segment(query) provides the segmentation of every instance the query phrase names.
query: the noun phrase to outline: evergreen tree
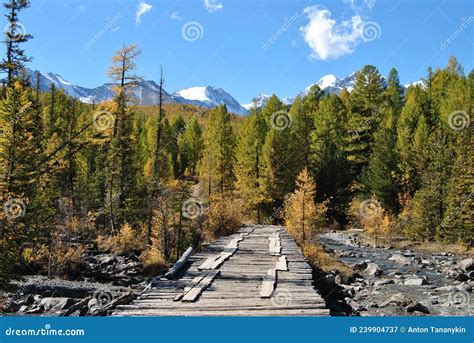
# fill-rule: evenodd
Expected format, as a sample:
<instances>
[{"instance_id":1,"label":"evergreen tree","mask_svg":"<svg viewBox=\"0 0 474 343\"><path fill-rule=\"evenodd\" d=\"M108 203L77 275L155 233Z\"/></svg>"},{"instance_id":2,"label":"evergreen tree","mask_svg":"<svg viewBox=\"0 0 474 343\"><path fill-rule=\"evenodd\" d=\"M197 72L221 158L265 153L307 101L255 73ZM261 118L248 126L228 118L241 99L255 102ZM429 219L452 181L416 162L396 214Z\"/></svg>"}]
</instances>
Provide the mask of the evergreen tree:
<instances>
[{"instance_id":1,"label":"evergreen tree","mask_svg":"<svg viewBox=\"0 0 474 343\"><path fill-rule=\"evenodd\" d=\"M310 168L311 142L311 135L314 129L314 121L311 112L306 111L303 101L301 97L297 97L290 108L289 115L292 121L291 126L292 133L294 140L288 143L292 147L295 165L295 169L299 172L305 168Z\"/></svg>"},{"instance_id":2,"label":"evergreen tree","mask_svg":"<svg viewBox=\"0 0 474 343\"><path fill-rule=\"evenodd\" d=\"M223 194L224 192L233 188L234 174L235 146L235 140L231 123L231 117L225 105L221 105L211 111L204 134L204 146L203 157L200 169L201 180L209 196L215 193Z\"/></svg>"},{"instance_id":3,"label":"evergreen tree","mask_svg":"<svg viewBox=\"0 0 474 343\"><path fill-rule=\"evenodd\" d=\"M349 127L352 134L348 137L347 146L348 159L351 160L353 175L358 176L363 167L367 165L371 151L373 139L373 133L377 130L381 117L381 109L383 102L384 83L380 74L373 65L367 65L357 73L354 88L350 95L349 104L350 114Z\"/></svg>"},{"instance_id":4,"label":"evergreen tree","mask_svg":"<svg viewBox=\"0 0 474 343\"><path fill-rule=\"evenodd\" d=\"M311 161L312 167L318 186L317 198L318 203L331 198L335 199L329 203L328 213L331 217L335 217L341 222L345 221L345 212L348 201L348 192L347 187L350 181L350 176L348 172L348 165L346 157L345 148L347 117L347 110L342 101L337 95L329 95L322 100L319 105L319 109L315 113L314 123L315 129L311 138L311 148L312 152Z\"/></svg>"},{"instance_id":5,"label":"evergreen tree","mask_svg":"<svg viewBox=\"0 0 474 343\"><path fill-rule=\"evenodd\" d=\"M197 166L202 157L203 149L203 144L202 129L200 125L197 120L193 117L187 122L185 132L181 135L180 135L178 140L181 171L184 173L187 169L191 175L195 176L197 171Z\"/></svg>"},{"instance_id":6,"label":"evergreen tree","mask_svg":"<svg viewBox=\"0 0 474 343\"><path fill-rule=\"evenodd\" d=\"M236 187L240 196L244 199L248 209L256 211L257 215L256 217L257 223L261 223L261 205L264 200L260 183L263 170L262 148L264 143L266 132L266 123L261 113L253 108L251 115L248 117L240 131L240 139L237 146L236 153Z\"/></svg>"},{"instance_id":7,"label":"evergreen tree","mask_svg":"<svg viewBox=\"0 0 474 343\"><path fill-rule=\"evenodd\" d=\"M21 44L25 43L32 38L32 35L22 32L24 28L20 22L18 16L20 12L30 6L30 0L9 0L2 5L7 9L7 14L5 15L8 21L7 28L4 33L5 37L4 43L6 48L6 53L4 58L0 65L0 67L7 75L7 82L10 86L15 78L19 78L20 74L24 67L25 63L31 61L31 58L27 57L24 50L21 48Z\"/></svg>"}]
</instances>

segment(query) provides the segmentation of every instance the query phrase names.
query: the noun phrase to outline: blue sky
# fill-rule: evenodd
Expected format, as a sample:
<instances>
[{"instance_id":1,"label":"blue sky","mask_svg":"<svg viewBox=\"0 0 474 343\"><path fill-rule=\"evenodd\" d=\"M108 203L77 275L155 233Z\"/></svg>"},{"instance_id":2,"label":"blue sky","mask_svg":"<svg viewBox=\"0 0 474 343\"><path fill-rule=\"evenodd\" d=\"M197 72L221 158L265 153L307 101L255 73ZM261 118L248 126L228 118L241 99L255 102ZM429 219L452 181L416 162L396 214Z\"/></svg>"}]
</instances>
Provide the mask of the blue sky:
<instances>
[{"instance_id":1,"label":"blue sky","mask_svg":"<svg viewBox=\"0 0 474 343\"><path fill-rule=\"evenodd\" d=\"M160 64L165 72L166 90L170 92L189 87L210 85L223 88L242 103L246 103L259 93L274 93L281 97L291 96L328 73L343 77L367 64L375 64L385 76L393 65L399 70L402 83L408 83L424 77L428 66L445 66L450 55L455 54L468 73L473 68L474 54L474 2L470 0L344 0L322 1L290 0L132 0L42 0L33 2L32 7L21 13L20 19L26 31L36 37L24 47L34 60L29 66L44 72L51 71L76 84L87 87L94 87L107 82L106 72L114 52L124 44L137 43L143 52L138 63L138 74L147 79L158 80Z\"/></svg>"}]
</instances>

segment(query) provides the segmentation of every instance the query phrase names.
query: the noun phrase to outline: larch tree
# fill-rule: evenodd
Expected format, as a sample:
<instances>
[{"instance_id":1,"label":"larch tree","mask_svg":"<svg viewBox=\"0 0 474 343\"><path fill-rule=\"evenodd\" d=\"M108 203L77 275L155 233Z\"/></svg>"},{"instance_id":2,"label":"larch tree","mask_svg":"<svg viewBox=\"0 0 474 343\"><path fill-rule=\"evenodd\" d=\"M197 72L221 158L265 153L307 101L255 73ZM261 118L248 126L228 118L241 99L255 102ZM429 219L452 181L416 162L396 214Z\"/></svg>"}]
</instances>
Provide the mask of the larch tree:
<instances>
[{"instance_id":1,"label":"larch tree","mask_svg":"<svg viewBox=\"0 0 474 343\"><path fill-rule=\"evenodd\" d=\"M113 85L114 96L113 123L113 134L109 143L108 170L108 207L110 218L111 229L113 233L117 233L118 229L124 222L124 215L128 193L131 189L130 179L135 173L130 169L133 165L131 158L131 134L131 113L127 106L133 99L131 96L131 89L138 84L141 79L135 74L136 64L136 59L140 56L140 51L136 45L130 45L118 50L113 58L112 66L109 68L108 74ZM110 113L99 113L100 116L110 116Z\"/></svg>"},{"instance_id":2,"label":"larch tree","mask_svg":"<svg viewBox=\"0 0 474 343\"><path fill-rule=\"evenodd\" d=\"M309 240L314 239L315 235L323 229L326 222L326 213L327 209L325 203L316 204L314 199L316 194L316 186L307 169L302 170L297 177L297 186L295 191L289 195L285 201L284 220L289 232L300 243L305 244Z\"/></svg>"}]
</instances>

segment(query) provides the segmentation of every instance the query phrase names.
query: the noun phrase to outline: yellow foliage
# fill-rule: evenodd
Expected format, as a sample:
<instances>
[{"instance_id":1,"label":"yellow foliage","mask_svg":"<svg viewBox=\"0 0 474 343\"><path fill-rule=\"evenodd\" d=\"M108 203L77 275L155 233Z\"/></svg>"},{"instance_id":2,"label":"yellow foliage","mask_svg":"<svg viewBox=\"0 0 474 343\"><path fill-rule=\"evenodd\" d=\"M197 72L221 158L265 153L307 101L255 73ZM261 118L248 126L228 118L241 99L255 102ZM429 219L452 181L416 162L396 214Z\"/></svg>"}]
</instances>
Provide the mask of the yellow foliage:
<instances>
[{"instance_id":1,"label":"yellow foliage","mask_svg":"<svg viewBox=\"0 0 474 343\"><path fill-rule=\"evenodd\" d=\"M289 233L299 242L303 242L314 237L319 232L323 229L326 223L326 216L327 208L326 203L316 204L314 200L316 192L316 185L305 168L298 176L297 181L297 188L294 193L290 194L287 198L285 202L284 219Z\"/></svg>"},{"instance_id":2,"label":"yellow foliage","mask_svg":"<svg viewBox=\"0 0 474 343\"><path fill-rule=\"evenodd\" d=\"M100 236L97 240L99 247L104 250L109 250L118 255L128 254L134 251L143 251L146 247L147 242L146 237L146 232L145 227L141 228L137 230L134 229L126 222L117 235L105 238Z\"/></svg>"},{"instance_id":3,"label":"yellow foliage","mask_svg":"<svg viewBox=\"0 0 474 343\"><path fill-rule=\"evenodd\" d=\"M206 235L208 239L213 239L218 237L235 233L242 225L242 207L241 201L233 199L231 196L217 194L210 197L210 205L206 213L206 222L207 226Z\"/></svg>"}]
</instances>

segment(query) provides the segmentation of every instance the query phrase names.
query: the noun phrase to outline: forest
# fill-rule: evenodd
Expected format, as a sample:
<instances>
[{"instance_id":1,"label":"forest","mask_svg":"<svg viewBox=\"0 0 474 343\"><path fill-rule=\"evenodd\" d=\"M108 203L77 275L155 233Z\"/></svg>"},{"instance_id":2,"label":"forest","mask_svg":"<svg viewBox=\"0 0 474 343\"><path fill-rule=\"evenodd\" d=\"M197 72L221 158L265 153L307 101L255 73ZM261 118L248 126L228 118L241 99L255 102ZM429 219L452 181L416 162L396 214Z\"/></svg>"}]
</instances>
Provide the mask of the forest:
<instances>
[{"instance_id":1,"label":"forest","mask_svg":"<svg viewBox=\"0 0 474 343\"><path fill-rule=\"evenodd\" d=\"M0 283L30 273L72 278L86 245L93 242L101 249L119 254L136 253L150 274L156 274L178 259L188 246L196 247L215 238L233 233L244 223L284 224L309 256L317 248L317 234L327 229L359 228L375 239L401 238L420 243L456 244L466 250L472 248L474 221L474 141L471 120L474 101L474 71L465 71L455 57L451 57L444 68L428 69L422 82L404 88L394 67L386 77L373 65L365 65L357 73L355 86L338 94L327 94L315 85L305 97L297 97L292 105L286 105L274 94L263 108L254 107L246 117L230 114L224 105L210 109L187 105L166 104L162 99L154 106L136 106L132 90L141 79L135 72L141 56L139 47L132 44L111 52L111 66L107 72L115 94L113 100L87 105L53 87L47 92L40 92L39 83L33 84L24 69L33 58L22 47L33 36L17 31L19 16L30 2L10 0L5 5L9 26L4 43L5 52L0 67L5 76L0 96L0 261ZM166 74L162 69L159 84L163 86Z\"/></svg>"}]
</instances>

